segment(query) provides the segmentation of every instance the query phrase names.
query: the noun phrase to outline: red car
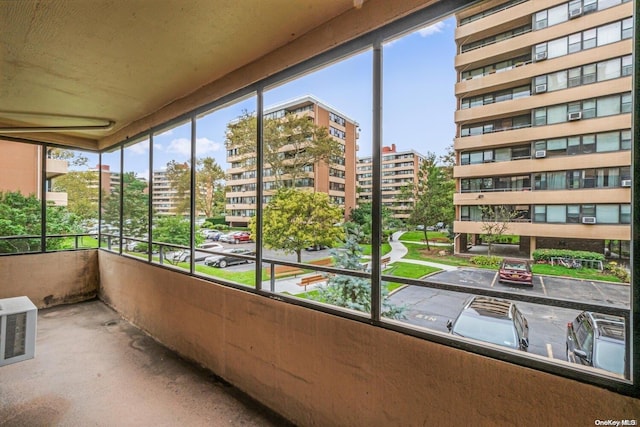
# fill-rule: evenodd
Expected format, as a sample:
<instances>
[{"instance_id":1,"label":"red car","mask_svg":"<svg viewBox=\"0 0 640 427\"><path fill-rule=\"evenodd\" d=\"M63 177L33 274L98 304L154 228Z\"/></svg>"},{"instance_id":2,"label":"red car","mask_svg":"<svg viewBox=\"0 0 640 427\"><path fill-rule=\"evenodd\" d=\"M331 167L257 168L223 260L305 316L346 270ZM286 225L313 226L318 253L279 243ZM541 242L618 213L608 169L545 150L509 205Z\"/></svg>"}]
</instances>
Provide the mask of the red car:
<instances>
[{"instance_id":1,"label":"red car","mask_svg":"<svg viewBox=\"0 0 640 427\"><path fill-rule=\"evenodd\" d=\"M499 283L504 283L502 282L517 284L522 284L533 287L533 275L529 261L517 259L504 259L499 269Z\"/></svg>"},{"instance_id":2,"label":"red car","mask_svg":"<svg viewBox=\"0 0 640 427\"><path fill-rule=\"evenodd\" d=\"M243 242L250 242L252 241L250 233L242 231L238 231L238 232L231 233L231 243L233 243L237 244Z\"/></svg>"}]
</instances>

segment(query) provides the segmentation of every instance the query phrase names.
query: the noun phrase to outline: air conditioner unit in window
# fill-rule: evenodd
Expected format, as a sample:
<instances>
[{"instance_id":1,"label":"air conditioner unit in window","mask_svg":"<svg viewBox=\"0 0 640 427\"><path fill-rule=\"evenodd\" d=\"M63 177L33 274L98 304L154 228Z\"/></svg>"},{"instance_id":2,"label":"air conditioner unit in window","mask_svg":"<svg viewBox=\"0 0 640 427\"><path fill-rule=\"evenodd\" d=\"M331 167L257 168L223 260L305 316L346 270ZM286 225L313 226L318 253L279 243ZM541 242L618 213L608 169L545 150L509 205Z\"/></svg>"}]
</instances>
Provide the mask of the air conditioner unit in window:
<instances>
[{"instance_id":1,"label":"air conditioner unit in window","mask_svg":"<svg viewBox=\"0 0 640 427\"><path fill-rule=\"evenodd\" d=\"M535 151L535 158L545 158L546 156L546 150L539 150Z\"/></svg>"},{"instance_id":2,"label":"air conditioner unit in window","mask_svg":"<svg viewBox=\"0 0 640 427\"><path fill-rule=\"evenodd\" d=\"M37 307L25 296L19 297L0 299L0 366L11 364L33 358L35 354L35 343L37 312Z\"/></svg>"},{"instance_id":3,"label":"air conditioner unit in window","mask_svg":"<svg viewBox=\"0 0 640 427\"><path fill-rule=\"evenodd\" d=\"M546 51L544 52L539 52L535 54L535 61L541 61L547 59L547 53Z\"/></svg>"},{"instance_id":4,"label":"air conditioner unit in window","mask_svg":"<svg viewBox=\"0 0 640 427\"><path fill-rule=\"evenodd\" d=\"M596 224L596 217L582 217L582 223L585 224Z\"/></svg>"},{"instance_id":5,"label":"air conditioner unit in window","mask_svg":"<svg viewBox=\"0 0 640 427\"><path fill-rule=\"evenodd\" d=\"M538 94L539 93L543 93L547 91L547 84L537 84L539 85L535 85L535 88L534 93Z\"/></svg>"},{"instance_id":6,"label":"air conditioner unit in window","mask_svg":"<svg viewBox=\"0 0 640 427\"><path fill-rule=\"evenodd\" d=\"M576 111L578 112L572 112L568 114L568 120L571 121L580 120L582 117L582 112L580 111Z\"/></svg>"},{"instance_id":7,"label":"air conditioner unit in window","mask_svg":"<svg viewBox=\"0 0 640 427\"><path fill-rule=\"evenodd\" d=\"M631 187L631 180L629 179L624 179L626 180L621 180L621 186L624 187Z\"/></svg>"},{"instance_id":8,"label":"air conditioner unit in window","mask_svg":"<svg viewBox=\"0 0 640 427\"><path fill-rule=\"evenodd\" d=\"M577 18L577 17L581 16L583 12L582 8L577 8L569 11L569 19Z\"/></svg>"}]
</instances>

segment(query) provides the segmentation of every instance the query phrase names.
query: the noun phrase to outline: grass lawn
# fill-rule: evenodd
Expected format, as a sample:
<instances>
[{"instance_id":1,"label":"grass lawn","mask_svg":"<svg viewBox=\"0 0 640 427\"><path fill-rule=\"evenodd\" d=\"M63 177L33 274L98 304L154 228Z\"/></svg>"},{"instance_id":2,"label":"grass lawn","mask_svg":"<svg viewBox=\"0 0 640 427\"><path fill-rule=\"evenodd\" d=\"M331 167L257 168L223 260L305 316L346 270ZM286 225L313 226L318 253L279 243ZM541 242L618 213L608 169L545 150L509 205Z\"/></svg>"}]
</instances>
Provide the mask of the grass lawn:
<instances>
[{"instance_id":1,"label":"grass lawn","mask_svg":"<svg viewBox=\"0 0 640 427\"><path fill-rule=\"evenodd\" d=\"M439 271L441 270L435 267L399 262L394 262L390 267L384 270L384 274L400 277L418 279L429 274ZM403 284L392 282L386 283L386 288L390 292L404 285Z\"/></svg>"},{"instance_id":2,"label":"grass lawn","mask_svg":"<svg viewBox=\"0 0 640 427\"><path fill-rule=\"evenodd\" d=\"M98 241L96 238L88 236L82 236L78 238L78 248L98 248ZM75 237L67 237L62 239L62 244L61 249L76 249L76 241Z\"/></svg>"},{"instance_id":3,"label":"grass lawn","mask_svg":"<svg viewBox=\"0 0 640 427\"><path fill-rule=\"evenodd\" d=\"M404 258L418 260L429 261L442 264L456 266L475 266L467 258L450 255L443 256L433 255L427 255L425 245L412 243L404 243L405 247L407 247L408 251ZM437 251L442 250L450 249L453 247L435 247L434 245L433 250Z\"/></svg>"},{"instance_id":4,"label":"grass lawn","mask_svg":"<svg viewBox=\"0 0 640 427\"><path fill-rule=\"evenodd\" d=\"M407 231L401 235L399 240L405 241L416 242L424 242L424 231ZM434 231L428 231L427 234L429 241L442 241L443 243L449 241L447 233L440 232Z\"/></svg>"},{"instance_id":5,"label":"grass lawn","mask_svg":"<svg viewBox=\"0 0 640 427\"><path fill-rule=\"evenodd\" d=\"M383 256L391 252L391 247L389 243L386 242L382 244L381 249L381 255ZM369 244L361 244L360 247L361 247L363 251L363 255L365 255L370 256L372 251L372 246Z\"/></svg>"}]
</instances>

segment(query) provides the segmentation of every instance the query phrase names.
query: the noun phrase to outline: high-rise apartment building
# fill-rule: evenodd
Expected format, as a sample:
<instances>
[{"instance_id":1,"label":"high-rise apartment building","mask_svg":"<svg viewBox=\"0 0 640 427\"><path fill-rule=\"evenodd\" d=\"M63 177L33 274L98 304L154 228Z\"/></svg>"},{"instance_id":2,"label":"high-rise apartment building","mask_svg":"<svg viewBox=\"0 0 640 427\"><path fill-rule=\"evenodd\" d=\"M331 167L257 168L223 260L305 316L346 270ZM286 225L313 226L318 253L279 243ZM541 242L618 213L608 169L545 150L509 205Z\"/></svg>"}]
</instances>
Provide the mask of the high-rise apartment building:
<instances>
[{"instance_id":1,"label":"high-rise apartment building","mask_svg":"<svg viewBox=\"0 0 640 427\"><path fill-rule=\"evenodd\" d=\"M398 152L395 145L382 147L382 171L381 188L383 205L389 208L394 218L404 220L409 217L413 203L409 200L403 200L401 196L403 189L417 183L419 166L426 159L423 155L413 150L409 150ZM371 156L358 158L357 171L358 203L372 202L373 169L373 160Z\"/></svg>"},{"instance_id":2,"label":"high-rise apartment building","mask_svg":"<svg viewBox=\"0 0 640 427\"><path fill-rule=\"evenodd\" d=\"M5 141L0 141L0 148L2 152L0 159L0 191L17 191L26 196L34 194L37 198L41 197L42 182L40 173L42 160L42 147L33 144ZM46 202L61 206L66 206L68 199L66 192L52 191L52 182L57 177L67 174L68 168L68 161L54 158L48 155L46 161Z\"/></svg>"},{"instance_id":3,"label":"high-rise apartment building","mask_svg":"<svg viewBox=\"0 0 640 427\"><path fill-rule=\"evenodd\" d=\"M356 171L357 131L358 125L356 121L312 96L305 96L264 110L264 119L282 119L288 114L304 115L311 120L315 126L326 128L330 136L337 140L341 146L342 156L333 158L329 162L321 161L304 167L303 176L291 184L298 188L327 193L333 203L343 208L347 219L351 210L356 204ZM249 218L255 215L257 200L255 162L247 162L247 156L238 153L236 149L227 147L227 161L231 166L226 172L228 178L226 196L226 223L235 226L243 226L248 224ZM267 202L270 196L276 188L276 177L270 173L270 165L266 164L263 186L264 190L263 202ZM281 151L283 156L296 155L285 146ZM250 156L253 161L256 156Z\"/></svg>"},{"instance_id":4,"label":"high-rise apartment building","mask_svg":"<svg viewBox=\"0 0 640 427\"><path fill-rule=\"evenodd\" d=\"M454 145L458 162L454 170L457 186L454 202L456 209L456 252L462 252L482 234L487 209L502 210L501 205L511 213L508 234L519 236L521 250L530 254L537 248L583 249L601 252L607 247L613 253L625 255L630 237L631 131L633 3L629 1L589 0L516 1L485 1L457 15L455 66L458 76L455 92L458 103L455 118L457 133Z\"/></svg>"}]
</instances>

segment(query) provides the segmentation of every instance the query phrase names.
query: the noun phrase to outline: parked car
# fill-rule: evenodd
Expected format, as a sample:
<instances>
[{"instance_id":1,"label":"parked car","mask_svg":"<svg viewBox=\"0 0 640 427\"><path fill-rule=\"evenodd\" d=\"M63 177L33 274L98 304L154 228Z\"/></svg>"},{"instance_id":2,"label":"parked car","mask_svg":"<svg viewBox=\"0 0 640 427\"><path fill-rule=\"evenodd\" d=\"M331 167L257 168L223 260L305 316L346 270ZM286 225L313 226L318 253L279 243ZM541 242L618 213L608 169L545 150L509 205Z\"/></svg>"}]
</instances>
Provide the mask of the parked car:
<instances>
[{"instance_id":1,"label":"parked car","mask_svg":"<svg viewBox=\"0 0 640 427\"><path fill-rule=\"evenodd\" d=\"M234 256L234 255L238 254L243 255L254 255L254 252L248 249L238 248L231 248L223 251L225 255L216 255L207 257L204 262L206 265L215 267L224 268L231 265L253 262L251 260Z\"/></svg>"},{"instance_id":2,"label":"parked car","mask_svg":"<svg viewBox=\"0 0 640 427\"><path fill-rule=\"evenodd\" d=\"M568 323L566 337L566 350L567 358L570 362L602 369L620 375L625 375L625 325L623 317L585 311L579 314L573 321Z\"/></svg>"},{"instance_id":3,"label":"parked car","mask_svg":"<svg viewBox=\"0 0 640 427\"><path fill-rule=\"evenodd\" d=\"M171 254L171 260L174 262L190 262L191 258L191 252L188 250L179 250ZM197 249L194 253L194 258L195 262L201 261L205 260L208 256L211 256L211 253L199 251ZM222 247L220 244L220 250ZM212 248L207 248L210 249Z\"/></svg>"},{"instance_id":4,"label":"parked car","mask_svg":"<svg viewBox=\"0 0 640 427\"><path fill-rule=\"evenodd\" d=\"M326 249L328 249L328 247L329 246L316 244L305 248L306 251L318 251Z\"/></svg>"},{"instance_id":5,"label":"parked car","mask_svg":"<svg viewBox=\"0 0 640 427\"><path fill-rule=\"evenodd\" d=\"M514 303L503 299L481 296L476 296L466 304L453 323L450 319L447 323L447 327L452 334L520 350L527 351L529 345L528 334L528 323L526 319Z\"/></svg>"},{"instance_id":6,"label":"parked car","mask_svg":"<svg viewBox=\"0 0 640 427\"><path fill-rule=\"evenodd\" d=\"M237 244L243 242L252 242L251 236L249 232L241 231L235 231L237 232L232 232L225 235L219 236L219 241L230 243L234 243Z\"/></svg>"},{"instance_id":7,"label":"parked car","mask_svg":"<svg viewBox=\"0 0 640 427\"><path fill-rule=\"evenodd\" d=\"M501 284L502 282L517 284L522 284L533 287L533 276L530 263L526 260L516 259L504 259L499 268L498 275L498 280Z\"/></svg>"},{"instance_id":8,"label":"parked car","mask_svg":"<svg viewBox=\"0 0 640 427\"><path fill-rule=\"evenodd\" d=\"M222 251L224 248L220 243L214 242L205 242L198 245L198 248L217 251Z\"/></svg>"},{"instance_id":9,"label":"parked car","mask_svg":"<svg viewBox=\"0 0 640 427\"><path fill-rule=\"evenodd\" d=\"M218 230L210 230L205 234L205 238L208 240L218 241L223 234L225 234Z\"/></svg>"}]
</instances>

